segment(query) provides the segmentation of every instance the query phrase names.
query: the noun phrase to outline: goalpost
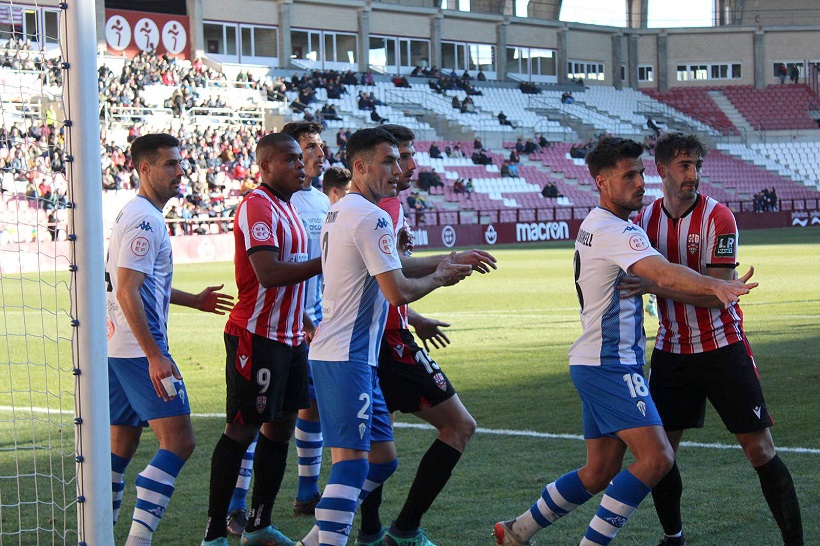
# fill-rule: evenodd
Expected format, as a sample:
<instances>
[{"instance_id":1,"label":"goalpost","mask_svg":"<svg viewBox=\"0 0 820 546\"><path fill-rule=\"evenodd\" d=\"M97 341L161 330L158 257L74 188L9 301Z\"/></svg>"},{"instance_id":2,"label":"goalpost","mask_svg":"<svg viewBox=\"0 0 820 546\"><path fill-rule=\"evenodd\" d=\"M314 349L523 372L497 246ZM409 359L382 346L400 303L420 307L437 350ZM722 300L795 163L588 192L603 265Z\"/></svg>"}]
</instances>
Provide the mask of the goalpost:
<instances>
[{"instance_id":1,"label":"goalpost","mask_svg":"<svg viewBox=\"0 0 820 546\"><path fill-rule=\"evenodd\" d=\"M96 16L94 0L70 0L56 5L6 3L0 4L0 54L14 66L0 69L0 251L0 544L47 544L113 545L107 368L99 108L97 91Z\"/></svg>"}]
</instances>

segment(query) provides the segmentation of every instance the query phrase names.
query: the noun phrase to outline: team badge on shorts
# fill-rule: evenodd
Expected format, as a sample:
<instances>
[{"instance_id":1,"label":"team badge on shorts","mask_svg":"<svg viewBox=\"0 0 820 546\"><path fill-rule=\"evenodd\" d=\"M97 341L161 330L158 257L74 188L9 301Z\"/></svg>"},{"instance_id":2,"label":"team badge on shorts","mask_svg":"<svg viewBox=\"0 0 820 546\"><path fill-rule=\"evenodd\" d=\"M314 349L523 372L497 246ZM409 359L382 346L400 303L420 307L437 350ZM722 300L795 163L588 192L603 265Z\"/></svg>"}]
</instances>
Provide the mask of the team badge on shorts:
<instances>
[{"instance_id":1,"label":"team badge on shorts","mask_svg":"<svg viewBox=\"0 0 820 546\"><path fill-rule=\"evenodd\" d=\"M689 234L687 240L687 248L689 253L693 255L698 252L700 240L700 234Z\"/></svg>"},{"instance_id":2,"label":"team badge on shorts","mask_svg":"<svg viewBox=\"0 0 820 546\"><path fill-rule=\"evenodd\" d=\"M257 412L261 414L262 413L264 412L267 405L267 397L263 395L258 395L256 399L256 408Z\"/></svg>"},{"instance_id":3,"label":"team badge on shorts","mask_svg":"<svg viewBox=\"0 0 820 546\"><path fill-rule=\"evenodd\" d=\"M440 390L445 391L447 390L447 383L442 373L439 372L434 375L433 378L436 384Z\"/></svg>"},{"instance_id":4,"label":"team badge on shorts","mask_svg":"<svg viewBox=\"0 0 820 546\"><path fill-rule=\"evenodd\" d=\"M643 400L639 400L636 404L636 405L638 409L645 418L646 415L646 404Z\"/></svg>"}]
</instances>

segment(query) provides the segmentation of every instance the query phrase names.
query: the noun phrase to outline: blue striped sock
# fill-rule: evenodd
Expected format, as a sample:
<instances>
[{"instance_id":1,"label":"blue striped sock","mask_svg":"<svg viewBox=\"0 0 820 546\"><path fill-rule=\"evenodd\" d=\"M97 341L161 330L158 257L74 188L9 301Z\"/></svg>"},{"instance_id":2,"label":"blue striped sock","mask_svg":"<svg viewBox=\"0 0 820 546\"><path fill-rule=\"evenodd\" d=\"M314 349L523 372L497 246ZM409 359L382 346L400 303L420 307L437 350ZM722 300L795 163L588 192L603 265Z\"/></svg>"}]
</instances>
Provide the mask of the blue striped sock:
<instances>
[{"instance_id":1,"label":"blue striped sock","mask_svg":"<svg viewBox=\"0 0 820 546\"><path fill-rule=\"evenodd\" d=\"M254 440L247 449L243 457L235 488L233 492L229 507L229 513L239 509L246 509L246 498L249 488L251 480L255 450L256 448L256 440Z\"/></svg>"},{"instance_id":2,"label":"blue striped sock","mask_svg":"<svg viewBox=\"0 0 820 546\"><path fill-rule=\"evenodd\" d=\"M321 499L316 508L316 516L319 529L319 546L333 546L339 544L346 544L357 507L359 495L368 473L369 464L365 458L338 462L333 464L330 476Z\"/></svg>"},{"instance_id":3,"label":"blue striped sock","mask_svg":"<svg viewBox=\"0 0 820 546\"><path fill-rule=\"evenodd\" d=\"M650 493L651 489L625 469L624 469L611 481L605 492L600 505L587 530L579 546L606 546L613 540L619 530L623 527L645 497Z\"/></svg>"},{"instance_id":4,"label":"blue striped sock","mask_svg":"<svg viewBox=\"0 0 820 546\"><path fill-rule=\"evenodd\" d=\"M521 539L528 540L542 529L554 523L559 519L590 499L592 495L586 490L578 475L579 471L575 470L564 475L546 486L537 502L526 512L517 518L514 524L514 530Z\"/></svg>"},{"instance_id":5,"label":"blue striped sock","mask_svg":"<svg viewBox=\"0 0 820 546\"><path fill-rule=\"evenodd\" d=\"M113 523L116 524L118 519L120 509L125 485L124 476L126 469L131 459L123 458L111 452L112 481L113 515Z\"/></svg>"},{"instance_id":6,"label":"blue striped sock","mask_svg":"<svg viewBox=\"0 0 820 546\"><path fill-rule=\"evenodd\" d=\"M185 461L175 454L169 451L160 449L150 463L138 476L135 483L137 490L137 501L135 506L131 529L129 535L145 538L150 538L164 514L174 490L174 483Z\"/></svg>"},{"instance_id":7,"label":"blue striped sock","mask_svg":"<svg viewBox=\"0 0 820 546\"><path fill-rule=\"evenodd\" d=\"M298 486L296 499L302 501L312 500L319 492L318 485L322 459L322 452L323 440L320 422L297 419L295 430L295 441L298 460Z\"/></svg>"}]
</instances>

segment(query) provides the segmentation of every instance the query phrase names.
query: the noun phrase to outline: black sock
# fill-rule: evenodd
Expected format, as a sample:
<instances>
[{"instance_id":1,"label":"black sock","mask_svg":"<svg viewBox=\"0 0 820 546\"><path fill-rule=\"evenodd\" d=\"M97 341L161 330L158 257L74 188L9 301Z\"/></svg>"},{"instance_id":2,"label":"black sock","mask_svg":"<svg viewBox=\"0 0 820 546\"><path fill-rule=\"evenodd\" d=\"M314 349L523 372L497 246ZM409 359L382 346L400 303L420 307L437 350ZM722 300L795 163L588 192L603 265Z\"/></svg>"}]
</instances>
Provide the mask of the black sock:
<instances>
[{"instance_id":1,"label":"black sock","mask_svg":"<svg viewBox=\"0 0 820 546\"><path fill-rule=\"evenodd\" d=\"M461 456L460 452L437 438L421 460L413 483L411 487L406 501L395 523L396 529L406 532L417 529L420 525L421 519L445 486Z\"/></svg>"},{"instance_id":2,"label":"black sock","mask_svg":"<svg viewBox=\"0 0 820 546\"><path fill-rule=\"evenodd\" d=\"M671 536L681 532L682 528L682 523L680 505L682 490L682 480L676 461L670 470L666 475L651 491L658 518L663 528L665 534Z\"/></svg>"},{"instance_id":3,"label":"black sock","mask_svg":"<svg viewBox=\"0 0 820 546\"><path fill-rule=\"evenodd\" d=\"M229 505L240 469L243 457L247 447L223 434L216 445L211 460L210 490L209 494L208 517L205 537L206 541L227 536L226 520Z\"/></svg>"},{"instance_id":4,"label":"black sock","mask_svg":"<svg viewBox=\"0 0 820 546\"><path fill-rule=\"evenodd\" d=\"M770 461L756 468L764 496L779 527L785 546L803 546L804 542L800 508L790 471L776 454Z\"/></svg>"},{"instance_id":5,"label":"black sock","mask_svg":"<svg viewBox=\"0 0 820 546\"><path fill-rule=\"evenodd\" d=\"M373 535L379 532L383 526L379 514L379 510L382 500L383 485L380 485L366 496L362 503L360 508L361 512L361 526L360 533L366 535Z\"/></svg>"},{"instance_id":6,"label":"black sock","mask_svg":"<svg viewBox=\"0 0 820 546\"><path fill-rule=\"evenodd\" d=\"M247 531L252 532L271 525L271 517L272 507L280 488L286 467L289 443L274 442L261 432L258 437L253 469L254 481L251 506L248 515Z\"/></svg>"}]
</instances>

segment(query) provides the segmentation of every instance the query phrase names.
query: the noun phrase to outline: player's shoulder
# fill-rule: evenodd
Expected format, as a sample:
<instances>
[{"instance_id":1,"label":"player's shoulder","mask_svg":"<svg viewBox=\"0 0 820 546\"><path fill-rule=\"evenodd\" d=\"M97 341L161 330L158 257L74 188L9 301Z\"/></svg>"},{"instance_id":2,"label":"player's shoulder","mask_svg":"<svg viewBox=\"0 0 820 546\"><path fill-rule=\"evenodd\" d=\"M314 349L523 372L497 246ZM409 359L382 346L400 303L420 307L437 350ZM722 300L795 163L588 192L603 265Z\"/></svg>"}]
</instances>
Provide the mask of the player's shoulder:
<instances>
[{"instance_id":1,"label":"player's shoulder","mask_svg":"<svg viewBox=\"0 0 820 546\"><path fill-rule=\"evenodd\" d=\"M164 218L161 213L151 202L144 198L140 197L135 197L124 206L117 218L117 223L124 229L132 229L136 227L140 227L145 231L154 231L157 224L164 223Z\"/></svg>"}]
</instances>

